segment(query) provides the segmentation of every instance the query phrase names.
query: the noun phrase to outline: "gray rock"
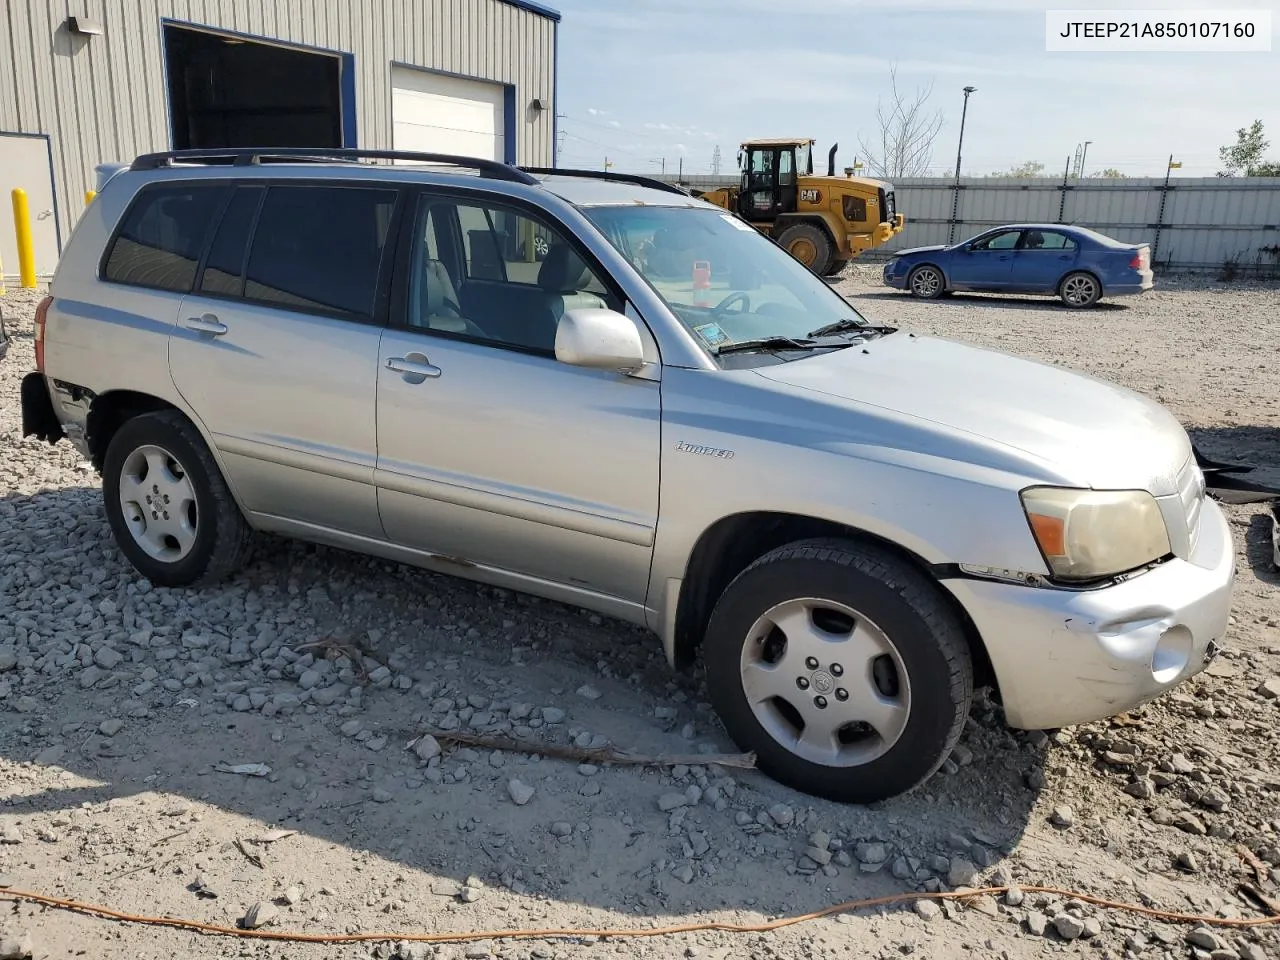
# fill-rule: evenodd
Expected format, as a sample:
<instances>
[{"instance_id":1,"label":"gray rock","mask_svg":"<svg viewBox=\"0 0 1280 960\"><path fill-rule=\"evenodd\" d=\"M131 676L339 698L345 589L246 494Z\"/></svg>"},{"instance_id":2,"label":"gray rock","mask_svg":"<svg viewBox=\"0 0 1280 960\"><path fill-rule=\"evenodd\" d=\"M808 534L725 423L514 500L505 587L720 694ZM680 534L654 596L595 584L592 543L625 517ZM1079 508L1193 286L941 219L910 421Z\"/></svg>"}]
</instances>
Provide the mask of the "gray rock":
<instances>
[{"instance_id":1,"label":"gray rock","mask_svg":"<svg viewBox=\"0 0 1280 960\"><path fill-rule=\"evenodd\" d=\"M1053 927L1061 938L1070 941L1078 938L1085 932L1085 924L1082 919L1070 913L1061 913L1053 918Z\"/></svg>"},{"instance_id":2,"label":"gray rock","mask_svg":"<svg viewBox=\"0 0 1280 960\"><path fill-rule=\"evenodd\" d=\"M352 719L344 723L340 728L341 734L346 737L354 737L362 728L362 724L360 720L356 719Z\"/></svg>"},{"instance_id":3,"label":"gray rock","mask_svg":"<svg viewBox=\"0 0 1280 960\"><path fill-rule=\"evenodd\" d=\"M65 752L65 746L62 744L55 744L38 753L34 758L34 762L43 765L52 765L58 763L61 759Z\"/></svg>"},{"instance_id":4,"label":"gray rock","mask_svg":"<svg viewBox=\"0 0 1280 960\"><path fill-rule=\"evenodd\" d=\"M268 901L260 901L251 906L241 922L242 928L252 930L272 923L279 917L279 909L272 903Z\"/></svg>"},{"instance_id":5,"label":"gray rock","mask_svg":"<svg viewBox=\"0 0 1280 960\"><path fill-rule=\"evenodd\" d=\"M109 647L100 647L95 653L94 658L94 662L105 670L112 670L122 662L124 658L119 652Z\"/></svg>"},{"instance_id":6,"label":"gray rock","mask_svg":"<svg viewBox=\"0 0 1280 960\"><path fill-rule=\"evenodd\" d=\"M1133 797L1140 799L1148 799L1155 796L1156 790L1155 785L1151 779L1143 777L1132 782L1126 786L1124 792Z\"/></svg>"},{"instance_id":7,"label":"gray rock","mask_svg":"<svg viewBox=\"0 0 1280 960\"><path fill-rule=\"evenodd\" d=\"M1238 952L1242 960L1268 960L1268 955L1264 948L1260 945L1249 941L1240 941L1238 944Z\"/></svg>"},{"instance_id":8,"label":"gray rock","mask_svg":"<svg viewBox=\"0 0 1280 960\"><path fill-rule=\"evenodd\" d=\"M579 795L585 797L594 797L599 795L602 790L600 783L590 780L582 784L578 791Z\"/></svg>"},{"instance_id":9,"label":"gray rock","mask_svg":"<svg viewBox=\"0 0 1280 960\"><path fill-rule=\"evenodd\" d=\"M1023 903L1025 895L1021 888L1015 885L1010 885L1005 893L1005 901L1008 906L1013 907L1018 907Z\"/></svg>"},{"instance_id":10,"label":"gray rock","mask_svg":"<svg viewBox=\"0 0 1280 960\"><path fill-rule=\"evenodd\" d=\"M115 718L108 718L99 725L99 732L104 736L109 737L113 737L120 732L124 725L122 720Z\"/></svg>"},{"instance_id":11,"label":"gray rock","mask_svg":"<svg viewBox=\"0 0 1280 960\"><path fill-rule=\"evenodd\" d=\"M776 803L769 808L768 813L769 816L778 827L790 827L795 821L795 812L792 807L784 803Z\"/></svg>"},{"instance_id":12,"label":"gray rock","mask_svg":"<svg viewBox=\"0 0 1280 960\"><path fill-rule=\"evenodd\" d=\"M301 889L297 886L288 886L280 897L286 905L292 906L301 902L302 898L302 894Z\"/></svg>"},{"instance_id":13,"label":"gray rock","mask_svg":"<svg viewBox=\"0 0 1280 960\"><path fill-rule=\"evenodd\" d=\"M668 792L661 795L658 800L658 807L663 812L669 812L689 805L689 799L685 793Z\"/></svg>"},{"instance_id":14,"label":"gray rock","mask_svg":"<svg viewBox=\"0 0 1280 960\"><path fill-rule=\"evenodd\" d=\"M1207 926L1198 926L1189 931L1186 935L1186 941L1193 946L1210 951L1222 949L1224 945L1221 939Z\"/></svg>"},{"instance_id":15,"label":"gray rock","mask_svg":"<svg viewBox=\"0 0 1280 960\"><path fill-rule=\"evenodd\" d=\"M833 855L829 850L810 845L805 848L804 855L820 866L824 866L831 862Z\"/></svg>"},{"instance_id":16,"label":"gray rock","mask_svg":"<svg viewBox=\"0 0 1280 960\"><path fill-rule=\"evenodd\" d=\"M5 672L16 668L18 661L17 653L14 647L10 646L0 647L0 672Z\"/></svg>"},{"instance_id":17,"label":"gray rock","mask_svg":"<svg viewBox=\"0 0 1280 960\"><path fill-rule=\"evenodd\" d=\"M590 700L598 700L602 695L600 691L588 684L585 684L577 689L576 693L583 698Z\"/></svg>"},{"instance_id":18,"label":"gray rock","mask_svg":"<svg viewBox=\"0 0 1280 960\"><path fill-rule=\"evenodd\" d=\"M1036 936L1045 936L1048 926L1048 917L1042 912L1033 910L1028 912L1026 919L1026 925L1029 932Z\"/></svg>"},{"instance_id":19,"label":"gray rock","mask_svg":"<svg viewBox=\"0 0 1280 960\"><path fill-rule=\"evenodd\" d=\"M344 694L344 690L342 686L337 684L326 687L317 688L312 691L312 701L320 706L330 706L342 699Z\"/></svg>"},{"instance_id":20,"label":"gray rock","mask_svg":"<svg viewBox=\"0 0 1280 960\"><path fill-rule=\"evenodd\" d=\"M694 878L694 871L691 865L686 863L676 866L671 872L675 878L686 884L690 884Z\"/></svg>"},{"instance_id":21,"label":"gray rock","mask_svg":"<svg viewBox=\"0 0 1280 960\"><path fill-rule=\"evenodd\" d=\"M34 943L31 934L27 933L20 937L4 935L0 935L0 960L31 960L35 954Z\"/></svg>"},{"instance_id":22,"label":"gray rock","mask_svg":"<svg viewBox=\"0 0 1280 960\"><path fill-rule=\"evenodd\" d=\"M310 690L318 686L322 680L322 676L318 671L311 669L307 669L298 677L298 685L304 690Z\"/></svg>"},{"instance_id":23,"label":"gray rock","mask_svg":"<svg viewBox=\"0 0 1280 960\"><path fill-rule=\"evenodd\" d=\"M1258 693L1269 699L1273 699L1280 698L1280 678L1271 678L1264 682L1256 688Z\"/></svg>"},{"instance_id":24,"label":"gray rock","mask_svg":"<svg viewBox=\"0 0 1280 960\"><path fill-rule=\"evenodd\" d=\"M1196 816L1188 811L1181 811L1175 815L1172 821L1172 825L1186 832L1196 835L1202 836L1207 834L1207 829L1203 822Z\"/></svg>"},{"instance_id":25,"label":"gray rock","mask_svg":"<svg viewBox=\"0 0 1280 960\"><path fill-rule=\"evenodd\" d=\"M1060 828L1065 829L1071 827L1075 821L1074 812L1070 806L1062 805L1054 807L1050 818L1053 825Z\"/></svg>"},{"instance_id":26,"label":"gray rock","mask_svg":"<svg viewBox=\"0 0 1280 960\"><path fill-rule=\"evenodd\" d=\"M252 706L252 702L249 696L242 694L234 698L231 705L233 711L238 712L246 712L250 710Z\"/></svg>"},{"instance_id":27,"label":"gray rock","mask_svg":"<svg viewBox=\"0 0 1280 960\"><path fill-rule=\"evenodd\" d=\"M559 822L553 823L550 829L551 834L556 837L561 838L572 836L573 828L571 824L560 820Z\"/></svg>"},{"instance_id":28,"label":"gray rock","mask_svg":"<svg viewBox=\"0 0 1280 960\"><path fill-rule=\"evenodd\" d=\"M543 707L541 713L543 721L548 724L558 724L564 721L566 715L563 709L551 707Z\"/></svg>"},{"instance_id":29,"label":"gray rock","mask_svg":"<svg viewBox=\"0 0 1280 960\"><path fill-rule=\"evenodd\" d=\"M17 845L22 843L24 839L23 835L19 828L13 824L6 824L0 831L0 845Z\"/></svg>"},{"instance_id":30,"label":"gray rock","mask_svg":"<svg viewBox=\"0 0 1280 960\"><path fill-rule=\"evenodd\" d=\"M936 901L924 899L919 899L914 901L913 908L916 914L927 921L934 919L940 915L941 909Z\"/></svg>"},{"instance_id":31,"label":"gray rock","mask_svg":"<svg viewBox=\"0 0 1280 960\"><path fill-rule=\"evenodd\" d=\"M1185 850L1178 853L1175 859L1176 866L1181 869L1191 873L1199 872L1199 863L1193 852L1189 850Z\"/></svg>"},{"instance_id":32,"label":"gray rock","mask_svg":"<svg viewBox=\"0 0 1280 960\"><path fill-rule=\"evenodd\" d=\"M967 859L960 857L955 857L951 861L947 876L947 882L952 887L971 886L978 873L978 867Z\"/></svg>"},{"instance_id":33,"label":"gray rock","mask_svg":"<svg viewBox=\"0 0 1280 960\"><path fill-rule=\"evenodd\" d=\"M706 855L710 850L710 843L705 834L695 831L689 834L689 840L690 846L695 856L700 858Z\"/></svg>"},{"instance_id":34,"label":"gray rock","mask_svg":"<svg viewBox=\"0 0 1280 960\"><path fill-rule=\"evenodd\" d=\"M385 803L389 802L393 799L393 795L388 791L382 788L377 788L372 793L372 799L377 803Z\"/></svg>"},{"instance_id":35,"label":"gray rock","mask_svg":"<svg viewBox=\"0 0 1280 960\"><path fill-rule=\"evenodd\" d=\"M86 668L80 673L78 681L82 689L88 689L92 687L106 676L105 672L95 665Z\"/></svg>"},{"instance_id":36,"label":"gray rock","mask_svg":"<svg viewBox=\"0 0 1280 960\"><path fill-rule=\"evenodd\" d=\"M428 762L441 755L442 751L438 741L432 736L428 734L419 738L414 745L414 752L419 759L425 762Z\"/></svg>"},{"instance_id":37,"label":"gray rock","mask_svg":"<svg viewBox=\"0 0 1280 960\"><path fill-rule=\"evenodd\" d=\"M894 877L900 880L909 880L914 877L915 872L910 865L909 861L904 857L896 857L891 866L891 871Z\"/></svg>"},{"instance_id":38,"label":"gray rock","mask_svg":"<svg viewBox=\"0 0 1280 960\"><path fill-rule=\"evenodd\" d=\"M861 842L855 848L854 854L859 863L870 864L881 864L888 858L888 850L886 844L879 842Z\"/></svg>"},{"instance_id":39,"label":"gray rock","mask_svg":"<svg viewBox=\"0 0 1280 960\"><path fill-rule=\"evenodd\" d=\"M517 779L513 779L508 782L507 788L509 796L514 803L519 806L527 805L533 797L535 792L534 787L525 784Z\"/></svg>"},{"instance_id":40,"label":"gray rock","mask_svg":"<svg viewBox=\"0 0 1280 960\"><path fill-rule=\"evenodd\" d=\"M809 836L809 844L823 850L828 850L831 846L831 837L824 831L816 831Z\"/></svg>"}]
</instances>

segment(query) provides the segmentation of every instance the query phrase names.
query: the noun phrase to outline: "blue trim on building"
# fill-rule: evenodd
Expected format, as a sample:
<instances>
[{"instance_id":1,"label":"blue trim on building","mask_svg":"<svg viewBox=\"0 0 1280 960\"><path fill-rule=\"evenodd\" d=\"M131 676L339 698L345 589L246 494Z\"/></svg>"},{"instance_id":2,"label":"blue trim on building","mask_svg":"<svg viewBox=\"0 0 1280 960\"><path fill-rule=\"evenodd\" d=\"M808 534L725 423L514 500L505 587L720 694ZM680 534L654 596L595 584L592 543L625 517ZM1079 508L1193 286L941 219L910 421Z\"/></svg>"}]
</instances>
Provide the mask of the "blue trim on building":
<instances>
[{"instance_id":1,"label":"blue trim on building","mask_svg":"<svg viewBox=\"0 0 1280 960\"><path fill-rule=\"evenodd\" d=\"M59 217L58 185L52 152L51 135L42 133L30 133L4 130L0 129L0 136L22 137L29 139L41 139L45 142L53 207L53 214L55 230L55 240L59 257L62 251L62 238ZM3 274L0 274L0 286L2 286Z\"/></svg>"},{"instance_id":2,"label":"blue trim on building","mask_svg":"<svg viewBox=\"0 0 1280 960\"><path fill-rule=\"evenodd\" d=\"M341 55L340 78L341 124L343 146L347 148L355 148L359 146L357 130L356 91L356 81L355 58L353 54L345 53Z\"/></svg>"},{"instance_id":3,"label":"blue trim on building","mask_svg":"<svg viewBox=\"0 0 1280 960\"><path fill-rule=\"evenodd\" d=\"M533 0L501 0L510 5L548 18L557 23L561 21L562 17L561 13L557 10Z\"/></svg>"},{"instance_id":4,"label":"blue trim on building","mask_svg":"<svg viewBox=\"0 0 1280 960\"><path fill-rule=\"evenodd\" d=\"M517 163L517 127L516 120L517 102L515 85L507 84L504 87L504 162L511 164Z\"/></svg>"},{"instance_id":5,"label":"blue trim on building","mask_svg":"<svg viewBox=\"0 0 1280 960\"><path fill-rule=\"evenodd\" d=\"M264 35L257 35L175 18L160 17L161 64L165 93L164 101L166 117L167 147L172 148L172 119L168 91L167 59L165 55L164 30L167 26L242 39L288 49L337 57L340 62L340 74L339 83L342 136L343 147L357 147L355 85L355 61L353 52L295 42Z\"/></svg>"}]
</instances>

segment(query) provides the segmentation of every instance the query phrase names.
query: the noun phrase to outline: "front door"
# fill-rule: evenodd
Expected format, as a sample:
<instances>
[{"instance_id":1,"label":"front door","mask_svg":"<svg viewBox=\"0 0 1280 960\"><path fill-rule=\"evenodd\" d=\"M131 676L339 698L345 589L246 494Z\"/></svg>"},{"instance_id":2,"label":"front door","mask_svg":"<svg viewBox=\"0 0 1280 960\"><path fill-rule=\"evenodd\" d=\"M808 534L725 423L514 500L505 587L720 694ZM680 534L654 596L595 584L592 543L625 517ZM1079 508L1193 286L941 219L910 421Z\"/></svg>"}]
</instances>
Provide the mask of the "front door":
<instances>
[{"instance_id":1,"label":"front door","mask_svg":"<svg viewBox=\"0 0 1280 960\"><path fill-rule=\"evenodd\" d=\"M263 516L370 537L382 537L373 480L376 457L375 404L380 327L376 296L399 190L387 186L275 184L237 186L225 210L192 293L183 299L168 351L175 385L205 425L226 466L230 480L247 509Z\"/></svg>"},{"instance_id":2,"label":"front door","mask_svg":"<svg viewBox=\"0 0 1280 960\"><path fill-rule=\"evenodd\" d=\"M747 152L747 161L744 171L739 203L739 214L749 221L771 221L778 215L780 204L779 190L780 154L776 148L754 147Z\"/></svg>"},{"instance_id":3,"label":"front door","mask_svg":"<svg viewBox=\"0 0 1280 960\"><path fill-rule=\"evenodd\" d=\"M1015 250L1021 233L1020 229L995 232L981 236L956 251L950 258L949 278L952 289L977 291L1006 289L1010 283Z\"/></svg>"},{"instance_id":4,"label":"front door","mask_svg":"<svg viewBox=\"0 0 1280 960\"><path fill-rule=\"evenodd\" d=\"M639 604L644 602L658 511L660 420L659 382L559 363L554 356L555 327L566 309L596 306L621 307L620 298L559 229L539 215L502 201L427 192L421 196L399 270L391 325L382 338L377 387L378 501L387 538L413 548L545 582ZM550 249L540 262L527 245L507 241L536 232L546 238Z\"/></svg>"},{"instance_id":5,"label":"front door","mask_svg":"<svg viewBox=\"0 0 1280 960\"><path fill-rule=\"evenodd\" d=\"M1060 279L1075 266L1079 251L1076 241L1062 232L1050 230L1026 230L1023 235L1014 256L1010 289L1026 292L1039 293L1056 292Z\"/></svg>"}]
</instances>

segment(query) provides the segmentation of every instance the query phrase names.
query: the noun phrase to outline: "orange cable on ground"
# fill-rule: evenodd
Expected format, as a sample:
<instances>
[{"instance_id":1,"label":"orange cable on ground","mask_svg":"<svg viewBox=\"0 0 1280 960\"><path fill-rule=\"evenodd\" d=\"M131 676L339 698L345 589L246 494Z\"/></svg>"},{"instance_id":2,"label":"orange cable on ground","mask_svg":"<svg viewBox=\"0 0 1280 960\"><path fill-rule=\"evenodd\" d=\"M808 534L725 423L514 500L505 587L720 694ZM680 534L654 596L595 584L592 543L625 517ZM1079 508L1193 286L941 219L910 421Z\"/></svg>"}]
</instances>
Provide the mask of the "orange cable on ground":
<instances>
[{"instance_id":1,"label":"orange cable on ground","mask_svg":"<svg viewBox=\"0 0 1280 960\"><path fill-rule=\"evenodd\" d=\"M457 943L499 939L644 938L696 932L764 933L850 911L919 900L966 900L977 896L1006 893L1008 885L970 890L933 893L907 893L841 903L809 913L752 924L705 921L641 929L517 929L444 933L369 932L350 934L308 934L295 932L241 929L177 918L133 915L104 907L10 888L0 888L0 897L35 903L72 912L129 923L165 927L221 936L306 943L333 944L380 941L401 941L427 943ZM1165 911L1046 886L1018 887L1025 893L1044 893L1168 921L1234 928L1252 928L1280 923L1280 915L1248 919L1209 917Z\"/></svg>"}]
</instances>

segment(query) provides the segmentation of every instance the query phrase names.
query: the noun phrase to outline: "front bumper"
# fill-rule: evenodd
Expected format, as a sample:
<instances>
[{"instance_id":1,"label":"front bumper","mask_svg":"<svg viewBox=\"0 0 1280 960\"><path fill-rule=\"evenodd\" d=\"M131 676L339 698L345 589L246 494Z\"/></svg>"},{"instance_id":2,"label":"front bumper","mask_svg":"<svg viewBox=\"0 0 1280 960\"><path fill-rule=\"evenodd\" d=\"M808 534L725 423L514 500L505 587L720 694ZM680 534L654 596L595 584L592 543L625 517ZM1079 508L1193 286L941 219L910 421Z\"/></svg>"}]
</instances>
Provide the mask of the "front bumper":
<instances>
[{"instance_id":1,"label":"front bumper","mask_svg":"<svg viewBox=\"0 0 1280 960\"><path fill-rule=\"evenodd\" d=\"M1201 531L1190 560L1174 559L1126 581L1098 589L1077 591L1048 589L978 580L952 580L945 583L970 614L990 656L1009 726L1024 729L1048 729L1093 721L1125 712L1160 695L1203 670L1215 654L1227 628L1235 569L1235 551L1226 519L1215 501L1206 500L1201 515Z\"/></svg>"},{"instance_id":2,"label":"front bumper","mask_svg":"<svg viewBox=\"0 0 1280 960\"><path fill-rule=\"evenodd\" d=\"M885 264L882 273L882 281L884 285L899 289L905 289L906 285L906 277L908 272L906 268L900 265L896 259Z\"/></svg>"}]
</instances>

